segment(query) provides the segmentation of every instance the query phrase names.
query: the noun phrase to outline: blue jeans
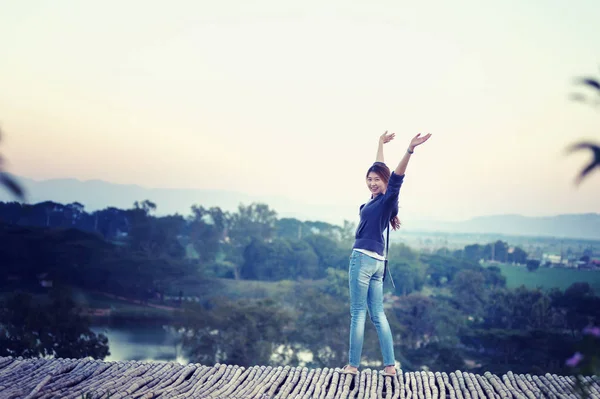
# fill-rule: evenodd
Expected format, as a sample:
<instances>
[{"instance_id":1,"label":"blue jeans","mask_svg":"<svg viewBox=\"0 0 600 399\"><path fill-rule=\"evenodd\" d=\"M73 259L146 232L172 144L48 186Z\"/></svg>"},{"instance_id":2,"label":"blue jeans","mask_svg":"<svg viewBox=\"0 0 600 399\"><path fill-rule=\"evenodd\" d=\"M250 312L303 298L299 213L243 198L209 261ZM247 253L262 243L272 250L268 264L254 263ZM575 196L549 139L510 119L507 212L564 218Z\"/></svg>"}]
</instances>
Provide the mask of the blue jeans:
<instances>
[{"instance_id":1,"label":"blue jeans","mask_svg":"<svg viewBox=\"0 0 600 399\"><path fill-rule=\"evenodd\" d=\"M350 310L351 316L349 350L349 364L354 367L359 367L363 344L367 308L371 319L376 328L383 357L384 366L394 366L395 362L393 340L389 324L383 308L383 284L384 262L357 251L353 251L350 257L349 272Z\"/></svg>"}]
</instances>

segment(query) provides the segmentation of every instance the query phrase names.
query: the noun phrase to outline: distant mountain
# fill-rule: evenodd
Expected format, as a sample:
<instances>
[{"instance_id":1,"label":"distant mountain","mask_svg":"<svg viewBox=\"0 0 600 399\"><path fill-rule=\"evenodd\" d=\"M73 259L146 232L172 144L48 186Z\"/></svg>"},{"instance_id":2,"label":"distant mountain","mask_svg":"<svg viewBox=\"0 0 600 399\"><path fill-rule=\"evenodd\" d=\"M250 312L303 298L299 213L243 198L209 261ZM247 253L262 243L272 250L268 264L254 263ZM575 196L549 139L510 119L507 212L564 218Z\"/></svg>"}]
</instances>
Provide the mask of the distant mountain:
<instances>
[{"instance_id":1,"label":"distant mountain","mask_svg":"<svg viewBox=\"0 0 600 399\"><path fill-rule=\"evenodd\" d=\"M600 240L600 213L586 213L584 214L569 214L541 217L530 217L519 215L497 215L476 217L468 220L457 222L421 221L411 223L417 230L459 233L491 233L516 236L548 236Z\"/></svg>"},{"instance_id":2,"label":"distant mountain","mask_svg":"<svg viewBox=\"0 0 600 399\"><path fill-rule=\"evenodd\" d=\"M125 209L132 208L135 201L142 201L147 199L157 204L156 215L170 215L178 213L184 216L190 215L192 205L200 205L206 207L219 207L226 211L235 211L240 204L248 205L254 202L264 203L276 211L279 217L292 217L302 220L318 220L340 225L343 223L343 215L348 213L344 206L334 205L314 205L302 203L285 197L269 196L254 196L238 192L221 190L149 188L137 185L111 183L99 180L82 181L77 179L54 179L38 181L29 178L17 177L19 181L26 188L29 203L36 203L49 200L65 204L76 202L83 204L87 212L103 209L110 206ZM0 201L14 201L7 191L0 189ZM354 206L350 211L356 211Z\"/></svg>"},{"instance_id":3,"label":"distant mountain","mask_svg":"<svg viewBox=\"0 0 600 399\"><path fill-rule=\"evenodd\" d=\"M147 199L157 203L157 215L163 215L179 213L187 217L191 212L191 206L195 204L207 207L218 206L225 211L235 211L240 203L247 205L253 202L267 203L271 208L277 211L279 217L292 217L302 220L322 221L339 225L343 223L344 218L349 219L356 214L357 207L352 205L311 205L283 197L265 196L255 196L233 191L192 189L164 189L148 188L136 185L115 184L98 180L82 181L75 179L55 179L40 181L24 178L19 178L29 194L29 202L34 203L49 200L65 204L75 202L81 202L89 212L112 206L123 209L131 208L134 202ZM571 214L542 217L530 217L518 215L500 215L476 217L468 220L458 222L414 220L404 213L403 218L406 223L402 231L413 232L421 231L434 232L494 234L525 236L549 236L600 240L600 213L588 213L586 214ZM0 201L10 201L15 200L4 190L0 190Z\"/></svg>"}]
</instances>

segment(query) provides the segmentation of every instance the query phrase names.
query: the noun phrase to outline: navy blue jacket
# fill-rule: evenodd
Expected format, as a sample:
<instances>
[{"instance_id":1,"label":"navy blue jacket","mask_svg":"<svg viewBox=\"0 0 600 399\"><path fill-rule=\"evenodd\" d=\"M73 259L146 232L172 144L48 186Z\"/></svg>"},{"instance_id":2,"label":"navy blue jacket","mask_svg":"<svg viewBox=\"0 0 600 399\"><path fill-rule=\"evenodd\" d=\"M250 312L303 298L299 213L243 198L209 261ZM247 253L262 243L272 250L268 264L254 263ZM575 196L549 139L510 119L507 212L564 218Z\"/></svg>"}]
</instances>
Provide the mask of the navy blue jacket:
<instances>
[{"instance_id":1,"label":"navy blue jacket","mask_svg":"<svg viewBox=\"0 0 600 399\"><path fill-rule=\"evenodd\" d=\"M392 216L398 214L398 201L399 191L405 175L398 175L392 171L385 194L380 194L375 198L360 206L360 221L355 234L355 241L353 248L363 249L375 252L383 256L384 246L384 240L383 233L388 225Z\"/></svg>"}]
</instances>

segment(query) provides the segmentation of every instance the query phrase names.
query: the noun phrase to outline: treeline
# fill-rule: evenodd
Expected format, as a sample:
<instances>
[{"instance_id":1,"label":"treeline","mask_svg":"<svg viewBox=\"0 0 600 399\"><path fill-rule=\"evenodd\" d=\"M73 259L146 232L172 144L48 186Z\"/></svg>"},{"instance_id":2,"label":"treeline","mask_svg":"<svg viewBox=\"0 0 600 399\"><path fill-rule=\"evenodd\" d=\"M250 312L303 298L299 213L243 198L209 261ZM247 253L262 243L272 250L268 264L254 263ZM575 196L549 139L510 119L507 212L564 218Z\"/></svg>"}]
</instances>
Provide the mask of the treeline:
<instances>
[{"instance_id":1,"label":"treeline","mask_svg":"<svg viewBox=\"0 0 600 399\"><path fill-rule=\"evenodd\" d=\"M33 292L45 291L41 284L45 281L149 301L166 302L165 295L180 296L183 282L210 293L201 303L187 306L183 315L172 322L188 332L182 336L190 360L204 363L219 362L242 365L263 364L298 364L300 353L311 353L310 367L336 367L346 363L349 320L347 276L348 258L354 235L354 226L347 222L342 226L277 218L276 213L264 204L241 205L236 212L225 212L218 208L192 207L192 215L153 216L157 205L143 200L127 210L112 208L87 214L82 206L47 203L32 205L0 204L0 281L5 292L20 287ZM583 329L598 322L600 300L587 284L576 284L564 292L506 288L506 280L497 267L481 267L478 261L493 253L525 257L524 251L500 241L483 245L470 245L457 252L419 253L402 244L391 244L389 265L396 284L395 292L386 284L388 313L394 336L397 355L404 369L415 370L425 367L435 370L469 369L484 372L569 372L565 362L580 343ZM278 287L277 296L268 291L260 298L237 301L222 297L219 282L232 280L244 285L244 280L272 281ZM365 361L379 361L380 353L374 328L368 326L364 351Z\"/></svg>"},{"instance_id":2,"label":"treeline","mask_svg":"<svg viewBox=\"0 0 600 399\"><path fill-rule=\"evenodd\" d=\"M151 293L168 291L169 281L191 273L211 277L273 281L325 278L327 268L345 270L354 236L355 224L346 221L342 227L316 221L302 221L291 218L278 218L276 212L264 204L240 205L236 212L226 212L217 207L192 206L190 215L153 216L157 205L147 200L135 203L131 209L108 208L89 213L78 203L64 205L53 202L44 202L32 205L17 203L0 203L0 222L4 222L0 233L6 237L0 241L0 254L8 267L2 269L5 279L23 277L30 281L42 274L69 283L87 287L92 283L99 288L117 293L130 292L140 297ZM411 250L400 244L393 244L390 256L390 268L399 282L398 293L406 294L420 289L427 274L424 265ZM458 265L489 258L491 254L506 254L509 261L523 263L528 255L520 248L509 248L507 243L499 241L485 245L470 245L452 255ZM434 261L431 277L437 287L449 280L449 271L440 272Z\"/></svg>"},{"instance_id":3,"label":"treeline","mask_svg":"<svg viewBox=\"0 0 600 399\"><path fill-rule=\"evenodd\" d=\"M113 207L87 214L78 203L66 205L48 202L31 205L16 203L0 203L0 255L3 266L0 270L0 283L19 282L36 285L41 278L90 289L102 290L117 294L126 294L141 298L169 292L170 283L183 277L250 279L273 281L287 279L319 279L325 276L327 267L346 268L350 243L354 233L354 226L348 222L342 227L320 222L301 221L294 219L278 219L275 211L263 204L240 205L237 212L226 212L217 207L208 209L194 205L190 216L172 215L160 217L152 215L157 206L149 201L143 201L124 211Z\"/></svg>"},{"instance_id":4,"label":"treeline","mask_svg":"<svg viewBox=\"0 0 600 399\"><path fill-rule=\"evenodd\" d=\"M559 290L544 291L521 288L509 291L494 274L476 268L458 271L445 291L439 291L432 295L422 291L393 299L386 313L393 333L396 357L404 370L422 370L443 371L468 370L472 372L502 374L507 372L539 374L552 373L567 375L578 370L565 363L576 351L584 352L586 326L598 324L600 313L600 298L594 294L587 283L577 283L563 292ZM209 304L188 306L185 320L175 325L186 332L181 335L189 358L205 364L221 363L245 365L299 365L301 354L311 353L308 367L339 367L347 362L349 319L347 291L342 288L347 281L347 275L339 271L331 273L323 287L302 282L284 295L264 299L232 301L226 298L217 298ZM375 329L367 321L362 361L380 362L381 355Z\"/></svg>"}]
</instances>

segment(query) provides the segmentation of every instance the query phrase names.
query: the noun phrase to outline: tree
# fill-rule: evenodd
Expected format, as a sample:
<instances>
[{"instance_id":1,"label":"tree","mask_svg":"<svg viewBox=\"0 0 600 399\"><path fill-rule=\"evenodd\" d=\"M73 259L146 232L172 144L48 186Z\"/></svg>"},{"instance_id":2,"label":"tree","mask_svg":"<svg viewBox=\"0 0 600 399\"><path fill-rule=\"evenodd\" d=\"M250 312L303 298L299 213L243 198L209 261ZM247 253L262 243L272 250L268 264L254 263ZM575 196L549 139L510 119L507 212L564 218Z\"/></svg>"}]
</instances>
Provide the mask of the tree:
<instances>
[{"instance_id":1,"label":"tree","mask_svg":"<svg viewBox=\"0 0 600 399\"><path fill-rule=\"evenodd\" d=\"M389 253L389 261L388 263L391 275L394 280L396 288L396 292L403 295L407 295L414 291L419 291L425 283L426 275L426 266L420 262L417 254L407 246L403 244L395 244L390 246Z\"/></svg>"},{"instance_id":2,"label":"tree","mask_svg":"<svg viewBox=\"0 0 600 399\"><path fill-rule=\"evenodd\" d=\"M17 224L22 216L24 204L14 201L12 202L4 203L0 203L0 222L12 224Z\"/></svg>"},{"instance_id":3,"label":"tree","mask_svg":"<svg viewBox=\"0 0 600 399\"><path fill-rule=\"evenodd\" d=\"M189 233L190 241L199 257L201 263L205 264L209 264L215 261L218 253L220 252L222 244L229 221L230 215L217 207L213 207L209 209L199 206L194 205L192 208L192 216L190 219Z\"/></svg>"},{"instance_id":4,"label":"tree","mask_svg":"<svg viewBox=\"0 0 600 399\"><path fill-rule=\"evenodd\" d=\"M494 260L502 262L508 262L508 254L509 248L507 243L500 240L497 241L486 245L483 249L483 258L489 260Z\"/></svg>"},{"instance_id":5,"label":"tree","mask_svg":"<svg viewBox=\"0 0 600 399\"><path fill-rule=\"evenodd\" d=\"M352 241L354 240L356 229L356 224L347 220L343 220L343 226L341 230L341 243L351 245Z\"/></svg>"},{"instance_id":6,"label":"tree","mask_svg":"<svg viewBox=\"0 0 600 399\"><path fill-rule=\"evenodd\" d=\"M134 208L127 211L127 220L129 225L128 238L130 247L132 250L140 252L150 257L156 257L165 256L180 259L185 255L185 250L177 238L181 235L186 223L185 219L180 215L165 216L158 218L153 217L149 214L156 209L156 204L146 200L140 203L136 201L134 204Z\"/></svg>"},{"instance_id":7,"label":"tree","mask_svg":"<svg viewBox=\"0 0 600 399\"><path fill-rule=\"evenodd\" d=\"M296 278L313 279L317 279L323 277L325 273L325 269L320 267L319 258L310 244L303 240L290 240L290 244L293 252L292 256L287 265L292 272L292 276Z\"/></svg>"},{"instance_id":8,"label":"tree","mask_svg":"<svg viewBox=\"0 0 600 399\"><path fill-rule=\"evenodd\" d=\"M425 343L428 338L435 334L435 327L431 315L432 310L435 305L433 299L420 294L413 294L402 297L398 305L393 308L399 323L402 327L402 339L403 345L411 349L417 348Z\"/></svg>"},{"instance_id":9,"label":"tree","mask_svg":"<svg viewBox=\"0 0 600 399\"><path fill-rule=\"evenodd\" d=\"M64 215L62 225L66 227L73 227L80 224L85 214L84 205L78 202L73 202L65 206L63 211Z\"/></svg>"},{"instance_id":10,"label":"tree","mask_svg":"<svg viewBox=\"0 0 600 399\"><path fill-rule=\"evenodd\" d=\"M484 257L483 251L483 247L481 245L477 244L472 244L474 245L468 245L464 247L463 254L464 258L473 261L477 262Z\"/></svg>"},{"instance_id":11,"label":"tree","mask_svg":"<svg viewBox=\"0 0 600 399\"><path fill-rule=\"evenodd\" d=\"M563 293L555 292L552 298L552 306L560 310L564 315L566 324L565 327L569 329L574 336L577 331L581 331L587 325L591 323L596 325L600 324L600 297L595 295L589 283L585 282L577 282L568 287Z\"/></svg>"},{"instance_id":12,"label":"tree","mask_svg":"<svg viewBox=\"0 0 600 399\"><path fill-rule=\"evenodd\" d=\"M271 240L274 235L277 216L276 212L272 210L265 204L260 204L254 203L248 206L240 205L237 213L232 214L230 220L227 232L227 237L230 242L229 250L227 256L231 262L236 265L235 278L240 280L241 276L240 271L243 265L244 259L243 255L246 248L254 239L265 241Z\"/></svg>"},{"instance_id":13,"label":"tree","mask_svg":"<svg viewBox=\"0 0 600 399\"><path fill-rule=\"evenodd\" d=\"M529 259L526 263L527 270L531 272L536 271L539 267L541 262L539 260Z\"/></svg>"},{"instance_id":14,"label":"tree","mask_svg":"<svg viewBox=\"0 0 600 399\"><path fill-rule=\"evenodd\" d=\"M140 202L135 200L134 204L134 208L137 210L142 210L145 215L149 215L156 210L157 207L155 203L149 200L145 200Z\"/></svg>"},{"instance_id":15,"label":"tree","mask_svg":"<svg viewBox=\"0 0 600 399\"><path fill-rule=\"evenodd\" d=\"M183 342L184 348L192 361L206 364L223 363L248 367L256 365L267 365L273 363L272 358L278 347L286 344L285 336L282 332L285 325L291 321L289 312L271 300L242 300L234 302L224 299L219 299L210 304L208 310L198 305L192 305L186 309L186 320L178 326L184 328Z\"/></svg>"},{"instance_id":16,"label":"tree","mask_svg":"<svg viewBox=\"0 0 600 399\"><path fill-rule=\"evenodd\" d=\"M506 278L498 267L494 266L489 267L485 268L478 267L484 275L485 283L487 287L506 287Z\"/></svg>"},{"instance_id":17,"label":"tree","mask_svg":"<svg viewBox=\"0 0 600 399\"><path fill-rule=\"evenodd\" d=\"M245 279L251 279L275 281L286 279L295 279L299 277L310 278L314 278L318 273L318 259L311 246L300 240L275 239L270 242L263 242L255 237L250 244L246 246L243 256L244 260L242 267L240 270L240 276Z\"/></svg>"},{"instance_id":18,"label":"tree","mask_svg":"<svg viewBox=\"0 0 600 399\"><path fill-rule=\"evenodd\" d=\"M113 207L107 207L105 209L93 212L90 218L90 227L91 231L99 232L105 239L109 240L117 238L122 233L129 233L132 225L132 217L143 214L143 211L123 210Z\"/></svg>"},{"instance_id":19,"label":"tree","mask_svg":"<svg viewBox=\"0 0 600 399\"><path fill-rule=\"evenodd\" d=\"M280 280L284 274L283 266L289 257L292 251L286 240L275 240L275 242L270 244L254 238L244 249L242 266L239 270L239 276L244 279L269 280Z\"/></svg>"},{"instance_id":20,"label":"tree","mask_svg":"<svg viewBox=\"0 0 600 399\"><path fill-rule=\"evenodd\" d=\"M320 270L318 274L321 275L324 270L330 267L343 270L347 270L348 266L350 252L349 249L339 243L330 237L319 234L315 234L303 238L303 241L307 242L311 246L318 257L318 262Z\"/></svg>"},{"instance_id":21,"label":"tree","mask_svg":"<svg viewBox=\"0 0 600 399\"><path fill-rule=\"evenodd\" d=\"M333 298L342 299L345 303L349 303L349 295L348 280L349 278L347 270L340 270L332 268L327 268L326 271L326 279L325 277L326 284L323 291Z\"/></svg>"},{"instance_id":22,"label":"tree","mask_svg":"<svg viewBox=\"0 0 600 399\"><path fill-rule=\"evenodd\" d=\"M290 333L288 339L288 344L295 353L307 350L313 354L313 360L307 367L334 367L348 362L348 340L350 323L349 302L342 301L327 294L313 287L309 287L295 296L294 317L290 326ZM373 352L373 347L377 340L365 338L363 349L363 356L367 357L369 352ZM347 286L347 280L343 286Z\"/></svg>"},{"instance_id":23,"label":"tree","mask_svg":"<svg viewBox=\"0 0 600 399\"><path fill-rule=\"evenodd\" d=\"M459 305L459 308L468 315L475 316L480 314L486 301L485 277L481 272L470 270L463 270L457 273L451 284L451 289L453 296Z\"/></svg>"},{"instance_id":24,"label":"tree","mask_svg":"<svg viewBox=\"0 0 600 399\"><path fill-rule=\"evenodd\" d=\"M101 360L109 355L108 340L102 333L97 335L90 330L88 319L80 315L79 310L70 297L69 291L61 289L53 289L49 303L36 303L30 294L20 293L13 294L4 300L0 305L0 356L27 357L52 356L62 358L82 358L90 356Z\"/></svg>"},{"instance_id":25,"label":"tree","mask_svg":"<svg viewBox=\"0 0 600 399\"><path fill-rule=\"evenodd\" d=\"M440 287L445 285L452 281L455 275L458 271L466 269L475 270L482 270L481 266L473 260L459 259L451 256L439 255L421 255L419 259L427 265L427 272L429 283L436 287Z\"/></svg>"},{"instance_id":26,"label":"tree","mask_svg":"<svg viewBox=\"0 0 600 399\"><path fill-rule=\"evenodd\" d=\"M527 261L528 254L522 248L518 247L513 247L515 248L509 248L508 255L508 262L512 263L521 264L525 264Z\"/></svg>"},{"instance_id":27,"label":"tree","mask_svg":"<svg viewBox=\"0 0 600 399\"><path fill-rule=\"evenodd\" d=\"M293 218L283 218L276 221L276 234L279 238L294 239L301 239L303 236L303 234L310 233L309 229L303 226L303 222L297 219Z\"/></svg>"}]
</instances>

